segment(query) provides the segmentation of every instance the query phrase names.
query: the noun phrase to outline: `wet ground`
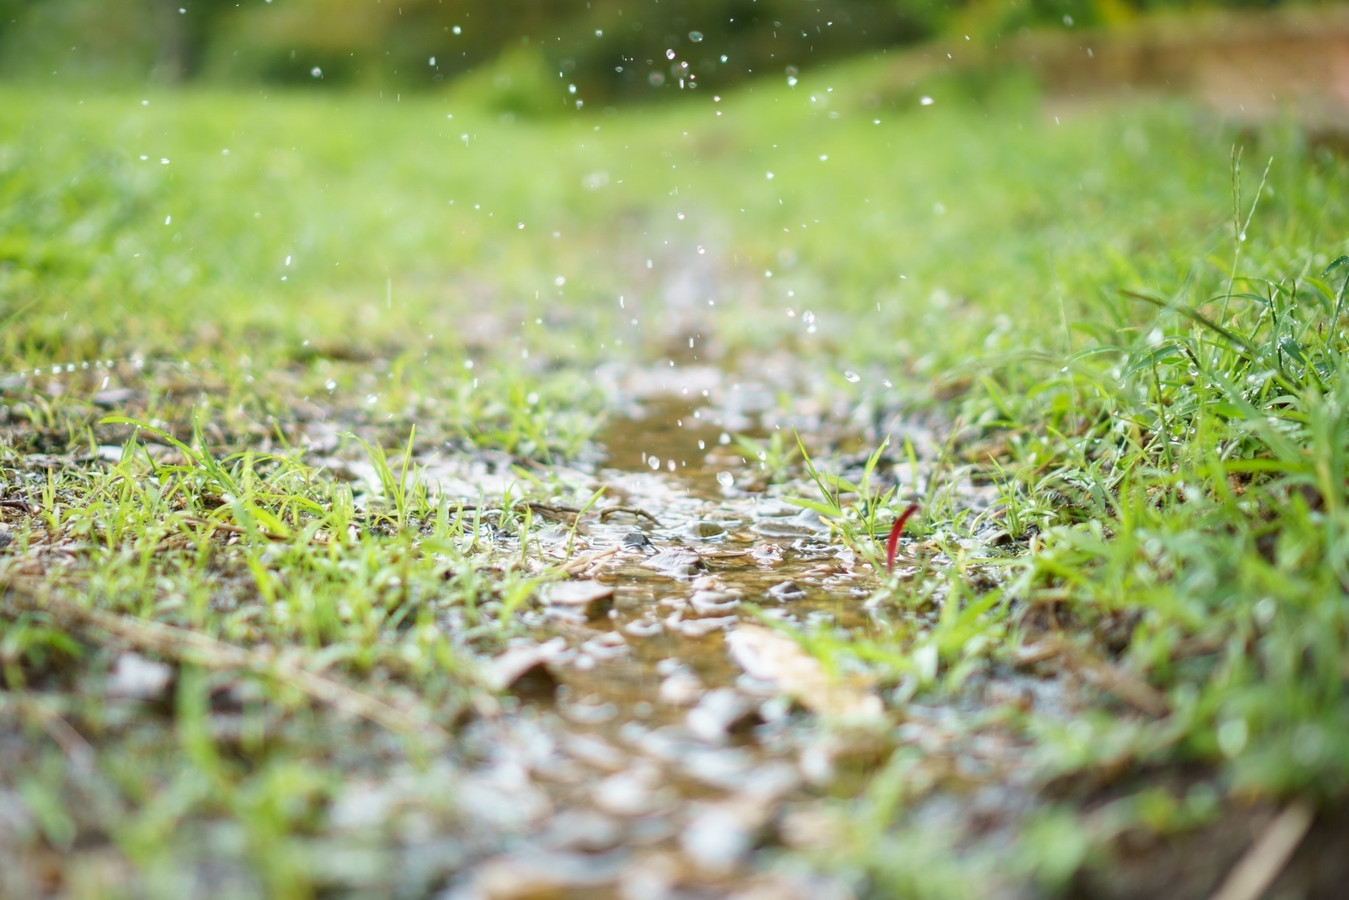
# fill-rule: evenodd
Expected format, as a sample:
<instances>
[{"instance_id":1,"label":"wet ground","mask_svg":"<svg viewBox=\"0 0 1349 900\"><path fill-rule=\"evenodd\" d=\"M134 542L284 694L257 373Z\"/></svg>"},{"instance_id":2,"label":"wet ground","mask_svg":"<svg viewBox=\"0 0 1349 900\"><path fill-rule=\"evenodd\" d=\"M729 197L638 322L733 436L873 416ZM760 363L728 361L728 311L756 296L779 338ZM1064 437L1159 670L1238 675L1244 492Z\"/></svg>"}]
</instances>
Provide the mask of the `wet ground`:
<instances>
[{"instance_id":1,"label":"wet ground","mask_svg":"<svg viewBox=\"0 0 1349 900\"><path fill-rule=\"evenodd\" d=\"M949 689L932 682L939 661L917 644L942 615L942 578L955 567L976 598L1026 546L997 525L998 491L948 471L944 492L987 524L962 541L918 526L902 543L894 575L881 571L879 542L849 541L796 499L816 497L799 460L756 459L752 446L774 449L773 436L799 427L808 448L857 481L867 449L884 436L913 455L885 454L873 471L876 491L898 487L891 508L930 497L946 424L913 418L892 404L855 429L821 426L826 413L812 400L782 412L764 383L726 378L710 368L669 364L621 374L610 387L616 415L598 439L604 453L592 467L553 470L583 496L605 489L582 515L538 502L537 553L567 570L517 611L523 632L484 665L497 693L464 715L449 747L380 770L381 737L339 750L361 758L326 810L311 852L333 893L460 898L838 898L878 895L826 855L897 826L937 865L1006 865L981 880L999 897L1035 896L1036 881L1007 858L1033 816L1053 802L1071 802L1108 835L1118 802L1145 782L1210 813L1221 801L1209 770L1099 772L1085 780L1058 780L1040 769L1026 719L1068 729L1077 715L1105 709L1122 724L1165 718L1167 702L1102 659L1086 659L1048 638L1030 609L1017 613L1016 651L981 663ZM1159 838L1119 833L1120 860L1110 870L1084 869L1069 891L1092 897L1201 896L1224 877L1255 840L1298 811L1254 803L1229 807L1207 827ZM486 454L469 460L428 447L417 459L428 486L465 500L503 489L513 476ZM1310 832L1282 883L1302 896L1322 896L1340 873L1325 863L1345 823L1325 820ZM903 652L913 666L896 669L847 652L870 638ZM219 896L248 893L248 880L203 862L199 874ZM316 449L312 459L344 477L368 477L355 455L329 459ZM127 390L115 384L93 402L127 402ZM311 421L308 437L325 447L328 427ZM885 806L885 790L902 792L903 804ZM163 682L132 694L162 693ZM120 375L134 384L140 367Z\"/></svg>"},{"instance_id":2,"label":"wet ground","mask_svg":"<svg viewBox=\"0 0 1349 900\"><path fill-rule=\"evenodd\" d=\"M592 478L605 492L576 530L567 580L542 589L540 606L523 614L533 633L493 662L493 679L507 692L503 708L469 726L482 766L466 776L486 822L505 815L497 839L508 848L456 870L451 897L846 897L852 890L799 867L801 875L776 865L783 850L808 855L835 842L850 825L834 801L852 796L905 747L935 783L959 784L958 796L976 798L984 836L1010 826L1031 800L1023 764L1029 746L998 724L996 710L1031 704L1065 714L1078 703L1079 684L1009 672L1004 680L977 685L955 706L912 699L915 682L880 681L856 659L854 671L833 672L800 644L802 637L839 642L911 632L932 615L896 599L918 569L951 564L932 541L906 540L896 582L841 541L819 514L787 500L807 489L798 475L779 485L731 432L768 437L774 429L758 418L757 386L712 384L705 397L697 370L662 378L644 375L626 405L634 415L615 420L599 438L607 456ZM969 824L945 796L925 814L956 829ZM574 537L560 527L541 549L559 556ZM924 427L914 423L906 436L919 447L932 444ZM886 461L876 487L893 486L900 471ZM988 505L990 492L968 487L967 502Z\"/></svg>"}]
</instances>

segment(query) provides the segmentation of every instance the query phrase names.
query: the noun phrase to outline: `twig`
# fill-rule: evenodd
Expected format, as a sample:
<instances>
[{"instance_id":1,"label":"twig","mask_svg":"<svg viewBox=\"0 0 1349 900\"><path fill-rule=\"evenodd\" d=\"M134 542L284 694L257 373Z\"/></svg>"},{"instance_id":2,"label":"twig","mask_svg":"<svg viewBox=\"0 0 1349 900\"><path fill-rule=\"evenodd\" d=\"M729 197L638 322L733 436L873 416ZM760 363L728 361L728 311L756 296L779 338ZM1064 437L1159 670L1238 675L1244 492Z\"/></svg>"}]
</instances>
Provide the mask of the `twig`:
<instances>
[{"instance_id":1,"label":"twig","mask_svg":"<svg viewBox=\"0 0 1349 900\"><path fill-rule=\"evenodd\" d=\"M277 541L290 540L289 536L284 535L269 531L260 527L254 529L250 529L236 524L189 515L181 517L180 521L188 524L206 527L213 530L235 535L245 535L256 533L271 540Z\"/></svg>"},{"instance_id":2,"label":"twig","mask_svg":"<svg viewBox=\"0 0 1349 900\"><path fill-rule=\"evenodd\" d=\"M1024 665L1059 657L1069 666L1103 689L1147 714L1157 717L1167 716L1170 712L1169 703L1165 695L1126 669L1094 657L1074 647L1059 637L1049 637L1036 644L1018 648L1017 662Z\"/></svg>"},{"instance_id":3,"label":"twig","mask_svg":"<svg viewBox=\"0 0 1349 900\"><path fill-rule=\"evenodd\" d=\"M1296 798L1275 819L1268 824L1251 847L1236 864L1210 900L1256 900L1264 894L1284 868L1311 826L1314 816L1314 808L1306 798Z\"/></svg>"},{"instance_id":4,"label":"twig","mask_svg":"<svg viewBox=\"0 0 1349 900\"><path fill-rule=\"evenodd\" d=\"M561 571L571 574L584 570L594 563L617 554L622 548L620 544L608 549L577 557L560 566Z\"/></svg>"},{"instance_id":5,"label":"twig","mask_svg":"<svg viewBox=\"0 0 1349 900\"><path fill-rule=\"evenodd\" d=\"M637 507L627 506L612 506L601 509L599 513L599 517L601 522L605 521L613 515L621 513L629 514L639 518L643 518L649 521L657 527L661 527L660 521L651 514Z\"/></svg>"},{"instance_id":6,"label":"twig","mask_svg":"<svg viewBox=\"0 0 1349 900\"><path fill-rule=\"evenodd\" d=\"M128 617L96 609L89 609L46 591L11 581L7 586L10 597L29 609L44 610L68 622L81 623L122 639L139 649L152 651L168 658L218 670L244 670L263 677L271 676L297 688L314 700L332 707L340 712L365 719L396 733L421 733L448 741L449 734L430 721L422 721L378 699L332 679L278 658L273 654L244 648L180 627Z\"/></svg>"}]
</instances>

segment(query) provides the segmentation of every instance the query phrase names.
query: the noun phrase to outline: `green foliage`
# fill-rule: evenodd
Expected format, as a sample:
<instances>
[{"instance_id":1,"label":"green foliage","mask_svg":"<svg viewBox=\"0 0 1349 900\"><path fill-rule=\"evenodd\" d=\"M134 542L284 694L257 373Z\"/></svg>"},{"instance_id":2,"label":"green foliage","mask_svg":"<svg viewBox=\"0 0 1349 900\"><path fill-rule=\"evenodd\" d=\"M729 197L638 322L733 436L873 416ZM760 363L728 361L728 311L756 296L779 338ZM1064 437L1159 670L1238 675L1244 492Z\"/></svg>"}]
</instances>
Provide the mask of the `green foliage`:
<instances>
[{"instance_id":1,"label":"green foliage","mask_svg":"<svg viewBox=\"0 0 1349 900\"><path fill-rule=\"evenodd\" d=\"M343 786L406 765L471 703L491 707L477 670L525 627L545 539L570 549L577 527L542 523L529 499L570 495L564 462L582 459L611 394L607 364L666 359L684 276L704 272L717 302L698 312L699 345L752 370L781 349L800 380L776 387L815 411L846 411L875 450L845 466L827 428L806 453L780 436L741 445L778 478L805 471L800 505L830 519L839 538L880 569L880 543L896 509L916 495L923 513L903 571L839 602L867 613L858 629L822 628L801 642L834 672L866 672L889 703L884 758L820 860L884 895L975 896L1024 878L1051 894L1108 861L1118 841L1140 834L1170 839L1240 808L1232 797L1340 803L1349 784L1344 660L1349 653L1349 382L1346 369L1346 166L1289 125L1239 132L1177 102L1111 107L1052 124L1033 103L964 103L980 86L926 81L887 93L885 65L866 63L629 117L587 107L567 117L503 116L510 104L474 93L378 100L345 96L0 91L0 280L4 498L27 506L6 512L0 710L37 734L56 727L40 691L101 698L115 659L103 613L178 678L163 710L62 706L95 739L111 805L85 804L65 747L35 740L5 786L30 814L33 844L64 849L107 833L143 879L217 851L258 878L239 894L301 892L323 881L316 837ZM920 732L924 707L951 711L939 747L999 746L1007 756L973 777L1024 791L1008 807L1032 810L991 841L930 826L925 802L966 776ZM433 494L423 458L483 458L515 485L466 502ZM1051 681L1037 663L1081 690L1063 702L1012 704L979 693L992 682ZM1228 162L1237 140L1277 160L1261 178ZM322 678L394 710L333 706ZM1195 785L1157 784L1157 772L1193 775ZM238 733L212 730L226 701ZM417 816L444 814L435 798L418 797Z\"/></svg>"}]
</instances>

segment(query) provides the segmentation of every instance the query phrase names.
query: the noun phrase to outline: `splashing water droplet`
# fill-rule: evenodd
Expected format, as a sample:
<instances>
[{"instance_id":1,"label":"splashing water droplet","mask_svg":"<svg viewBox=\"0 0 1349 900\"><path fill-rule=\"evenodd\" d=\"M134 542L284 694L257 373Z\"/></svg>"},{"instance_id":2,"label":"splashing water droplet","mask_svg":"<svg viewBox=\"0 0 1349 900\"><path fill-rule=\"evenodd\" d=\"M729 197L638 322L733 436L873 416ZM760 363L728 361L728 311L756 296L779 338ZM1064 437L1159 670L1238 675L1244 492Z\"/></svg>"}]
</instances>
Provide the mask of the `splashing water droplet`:
<instances>
[{"instance_id":1,"label":"splashing water droplet","mask_svg":"<svg viewBox=\"0 0 1349 900\"><path fill-rule=\"evenodd\" d=\"M653 455L654 456L649 456L647 460L648 464L652 470L659 470L662 461L657 457Z\"/></svg>"},{"instance_id":2,"label":"splashing water droplet","mask_svg":"<svg viewBox=\"0 0 1349 900\"><path fill-rule=\"evenodd\" d=\"M704 35L700 32L695 30L689 33L689 37L690 41L696 43L700 42L704 39Z\"/></svg>"},{"instance_id":3,"label":"splashing water droplet","mask_svg":"<svg viewBox=\"0 0 1349 900\"><path fill-rule=\"evenodd\" d=\"M716 478L717 482L723 487L728 488L734 485L734 477L732 473L728 471L722 471L717 473Z\"/></svg>"},{"instance_id":4,"label":"splashing water droplet","mask_svg":"<svg viewBox=\"0 0 1349 900\"><path fill-rule=\"evenodd\" d=\"M862 377L856 372L849 370L845 370L843 374L845 379L850 383L859 383Z\"/></svg>"},{"instance_id":5,"label":"splashing water droplet","mask_svg":"<svg viewBox=\"0 0 1349 900\"><path fill-rule=\"evenodd\" d=\"M665 53L667 60L674 60L676 57L676 52L672 49L667 49Z\"/></svg>"},{"instance_id":6,"label":"splashing water droplet","mask_svg":"<svg viewBox=\"0 0 1349 900\"><path fill-rule=\"evenodd\" d=\"M928 96L924 96L920 98L920 104L923 106L929 106L933 105L935 101L932 97Z\"/></svg>"}]
</instances>

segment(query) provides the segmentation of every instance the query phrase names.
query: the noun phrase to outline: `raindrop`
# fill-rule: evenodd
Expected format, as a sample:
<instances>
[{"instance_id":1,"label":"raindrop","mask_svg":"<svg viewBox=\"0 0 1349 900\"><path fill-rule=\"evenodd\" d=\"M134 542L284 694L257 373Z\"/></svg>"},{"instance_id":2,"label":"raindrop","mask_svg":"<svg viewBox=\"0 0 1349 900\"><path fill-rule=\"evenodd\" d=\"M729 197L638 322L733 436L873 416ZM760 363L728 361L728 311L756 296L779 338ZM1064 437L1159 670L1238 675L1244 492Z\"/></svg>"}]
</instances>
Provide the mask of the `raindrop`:
<instances>
[{"instance_id":1,"label":"raindrop","mask_svg":"<svg viewBox=\"0 0 1349 900\"><path fill-rule=\"evenodd\" d=\"M451 32L455 35L459 35L463 33L460 25L454 25Z\"/></svg>"},{"instance_id":2,"label":"raindrop","mask_svg":"<svg viewBox=\"0 0 1349 900\"><path fill-rule=\"evenodd\" d=\"M160 161L161 165L168 165L171 161L167 158L161 158Z\"/></svg>"},{"instance_id":3,"label":"raindrop","mask_svg":"<svg viewBox=\"0 0 1349 900\"><path fill-rule=\"evenodd\" d=\"M720 56L720 62L724 64L728 61L728 57L725 53Z\"/></svg>"},{"instance_id":4,"label":"raindrop","mask_svg":"<svg viewBox=\"0 0 1349 900\"><path fill-rule=\"evenodd\" d=\"M722 471L717 473L716 478L717 482L724 488L729 488L733 486L734 482L734 477L732 473L728 471Z\"/></svg>"},{"instance_id":5,"label":"raindrop","mask_svg":"<svg viewBox=\"0 0 1349 900\"><path fill-rule=\"evenodd\" d=\"M667 49L665 53L667 60L674 60L676 57L676 52L672 49Z\"/></svg>"},{"instance_id":6,"label":"raindrop","mask_svg":"<svg viewBox=\"0 0 1349 900\"><path fill-rule=\"evenodd\" d=\"M773 172L772 171L768 171L767 173L766 171L766 178L767 180L771 180L775 177Z\"/></svg>"},{"instance_id":7,"label":"raindrop","mask_svg":"<svg viewBox=\"0 0 1349 900\"><path fill-rule=\"evenodd\" d=\"M171 224L171 215L166 215L165 221L164 223L166 226L170 224Z\"/></svg>"},{"instance_id":8,"label":"raindrop","mask_svg":"<svg viewBox=\"0 0 1349 900\"><path fill-rule=\"evenodd\" d=\"M311 76L316 79L322 78L322 71L320 67L314 66L311 70Z\"/></svg>"},{"instance_id":9,"label":"raindrop","mask_svg":"<svg viewBox=\"0 0 1349 900\"><path fill-rule=\"evenodd\" d=\"M920 100L920 104L923 106L929 106L933 105L934 101L932 97L928 96L923 96Z\"/></svg>"},{"instance_id":10,"label":"raindrop","mask_svg":"<svg viewBox=\"0 0 1349 900\"><path fill-rule=\"evenodd\" d=\"M704 35L700 32L695 30L689 33L689 38L691 42L696 43L700 42L704 39Z\"/></svg>"},{"instance_id":11,"label":"raindrop","mask_svg":"<svg viewBox=\"0 0 1349 900\"><path fill-rule=\"evenodd\" d=\"M653 471L659 470L661 463L660 459L653 455L654 456L649 456L647 460L648 464Z\"/></svg>"},{"instance_id":12,"label":"raindrop","mask_svg":"<svg viewBox=\"0 0 1349 900\"><path fill-rule=\"evenodd\" d=\"M851 383L857 383L861 380L861 376L857 373L851 370L845 370L843 374L845 380Z\"/></svg>"}]
</instances>

